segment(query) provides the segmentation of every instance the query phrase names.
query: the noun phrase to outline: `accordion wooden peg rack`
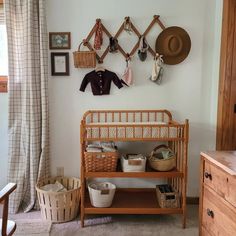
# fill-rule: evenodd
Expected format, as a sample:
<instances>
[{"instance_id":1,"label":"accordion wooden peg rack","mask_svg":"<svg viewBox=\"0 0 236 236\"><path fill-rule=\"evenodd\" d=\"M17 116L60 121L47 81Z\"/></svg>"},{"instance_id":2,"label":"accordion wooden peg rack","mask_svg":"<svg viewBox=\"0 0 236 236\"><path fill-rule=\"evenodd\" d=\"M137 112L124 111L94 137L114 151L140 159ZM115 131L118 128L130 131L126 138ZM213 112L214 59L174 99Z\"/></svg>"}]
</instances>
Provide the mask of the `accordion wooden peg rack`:
<instances>
[{"instance_id":1,"label":"accordion wooden peg rack","mask_svg":"<svg viewBox=\"0 0 236 236\"><path fill-rule=\"evenodd\" d=\"M129 16L125 17L125 18L118 30L114 36L110 33L101 21L101 19L96 19L96 22L92 29L88 35L83 41L83 45L87 47L90 51L95 51L95 50L90 42L91 38L92 38L96 31L96 24L99 20L101 23L101 25L103 33L109 38L113 37L113 38L118 40L118 38L123 31L125 31L124 25L125 23L129 23L130 27L130 31L132 31L138 38L138 40L132 49L129 53L125 52L124 50L119 43L119 41L117 44L118 50L125 58L126 59L130 59L135 53L139 47L141 36L142 36L146 37L147 35L155 24L157 23L162 30L166 29L165 28L165 27L161 21L159 15L154 15L152 21L142 35L137 28L134 25L131 20ZM96 57L98 61L98 63L103 63L103 62L109 51L109 45L108 45L105 50L100 57L96 51ZM156 54L155 49L154 51L150 45L149 46L148 50L152 55L154 58Z\"/></svg>"}]
</instances>

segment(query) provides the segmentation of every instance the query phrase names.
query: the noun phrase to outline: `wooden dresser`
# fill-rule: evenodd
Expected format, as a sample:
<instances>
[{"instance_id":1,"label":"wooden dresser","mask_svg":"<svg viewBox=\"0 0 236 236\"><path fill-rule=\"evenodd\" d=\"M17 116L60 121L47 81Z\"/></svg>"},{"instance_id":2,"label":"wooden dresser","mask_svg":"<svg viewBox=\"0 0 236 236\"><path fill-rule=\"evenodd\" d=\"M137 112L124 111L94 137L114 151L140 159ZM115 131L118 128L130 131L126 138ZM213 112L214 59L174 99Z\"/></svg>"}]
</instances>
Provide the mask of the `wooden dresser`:
<instances>
[{"instance_id":1,"label":"wooden dresser","mask_svg":"<svg viewBox=\"0 0 236 236\"><path fill-rule=\"evenodd\" d=\"M199 228L200 236L236 236L236 151L214 151L210 152L201 152L201 167L200 182L200 207L199 205L200 226Z\"/></svg>"}]
</instances>

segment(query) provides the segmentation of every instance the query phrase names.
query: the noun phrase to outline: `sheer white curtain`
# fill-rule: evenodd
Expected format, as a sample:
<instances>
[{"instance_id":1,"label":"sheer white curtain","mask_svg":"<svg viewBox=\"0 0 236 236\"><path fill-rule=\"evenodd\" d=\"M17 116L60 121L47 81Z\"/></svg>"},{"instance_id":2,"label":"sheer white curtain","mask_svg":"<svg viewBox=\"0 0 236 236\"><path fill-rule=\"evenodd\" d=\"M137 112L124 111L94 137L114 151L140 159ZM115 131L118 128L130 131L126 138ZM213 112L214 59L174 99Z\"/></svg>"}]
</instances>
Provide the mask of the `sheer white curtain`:
<instances>
[{"instance_id":1,"label":"sheer white curtain","mask_svg":"<svg viewBox=\"0 0 236 236\"><path fill-rule=\"evenodd\" d=\"M36 196L35 185L38 179L49 176L49 150L48 97L48 39L46 21L45 0L5 0L5 12L8 42L9 72L9 173L8 178L9 182L17 182L17 188L10 200L9 208L11 213L16 213L21 206L26 213L35 206Z\"/></svg>"}]
</instances>

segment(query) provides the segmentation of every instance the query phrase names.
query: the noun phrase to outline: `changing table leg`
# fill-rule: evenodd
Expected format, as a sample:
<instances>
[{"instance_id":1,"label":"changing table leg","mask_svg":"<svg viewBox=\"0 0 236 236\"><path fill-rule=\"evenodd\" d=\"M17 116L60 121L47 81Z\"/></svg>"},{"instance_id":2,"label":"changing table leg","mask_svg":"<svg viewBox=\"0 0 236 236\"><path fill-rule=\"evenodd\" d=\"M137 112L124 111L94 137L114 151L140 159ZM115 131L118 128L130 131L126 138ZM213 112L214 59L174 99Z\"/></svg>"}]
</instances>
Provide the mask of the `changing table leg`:
<instances>
[{"instance_id":1,"label":"changing table leg","mask_svg":"<svg viewBox=\"0 0 236 236\"><path fill-rule=\"evenodd\" d=\"M84 210L85 194L85 183L83 178L81 178L81 208L80 213L81 227L84 227Z\"/></svg>"},{"instance_id":2,"label":"changing table leg","mask_svg":"<svg viewBox=\"0 0 236 236\"><path fill-rule=\"evenodd\" d=\"M182 228L185 229L186 227L186 209L187 208L183 209L182 222Z\"/></svg>"},{"instance_id":3,"label":"changing table leg","mask_svg":"<svg viewBox=\"0 0 236 236\"><path fill-rule=\"evenodd\" d=\"M84 227L84 213L85 215L84 211L85 205L84 207L85 201L85 193L86 181L84 171L85 171L84 164L84 156L85 144L83 142L82 136L83 137L81 134L81 169L80 167L81 173L81 206L80 210L81 209L80 213L81 227ZM82 125L81 128L82 130Z\"/></svg>"}]
</instances>

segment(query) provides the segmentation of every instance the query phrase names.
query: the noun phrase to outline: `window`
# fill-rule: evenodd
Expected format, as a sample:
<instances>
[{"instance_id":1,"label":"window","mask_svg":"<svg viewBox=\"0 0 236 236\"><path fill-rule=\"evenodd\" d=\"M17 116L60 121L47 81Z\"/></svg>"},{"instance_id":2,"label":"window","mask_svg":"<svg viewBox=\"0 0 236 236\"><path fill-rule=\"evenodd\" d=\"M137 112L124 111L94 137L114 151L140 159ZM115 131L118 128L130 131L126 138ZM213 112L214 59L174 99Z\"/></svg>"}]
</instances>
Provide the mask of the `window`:
<instances>
[{"instance_id":1,"label":"window","mask_svg":"<svg viewBox=\"0 0 236 236\"><path fill-rule=\"evenodd\" d=\"M7 38L5 20L4 13L3 2L4 1L0 0L0 92L7 92L7 82L8 68L8 64L7 47Z\"/></svg>"}]
</instances>

